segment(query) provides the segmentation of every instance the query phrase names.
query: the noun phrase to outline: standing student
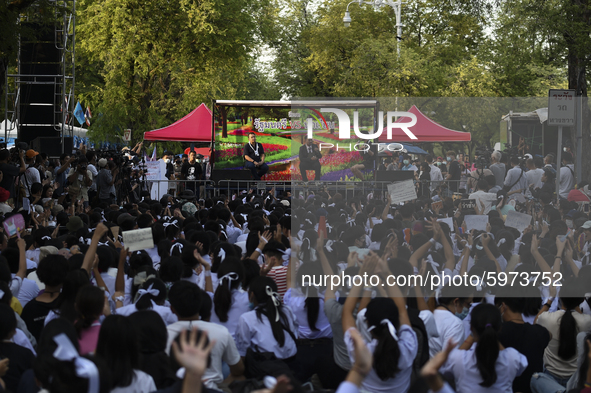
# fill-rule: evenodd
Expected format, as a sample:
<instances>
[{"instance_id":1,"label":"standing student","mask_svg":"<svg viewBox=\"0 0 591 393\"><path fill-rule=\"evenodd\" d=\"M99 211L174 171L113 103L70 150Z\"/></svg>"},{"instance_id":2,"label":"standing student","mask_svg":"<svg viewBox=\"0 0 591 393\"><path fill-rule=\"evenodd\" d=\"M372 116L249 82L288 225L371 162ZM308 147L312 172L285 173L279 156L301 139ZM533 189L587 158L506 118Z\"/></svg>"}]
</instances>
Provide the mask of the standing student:
<instances>
[{"instance_id":1,"label":"standing student","mask_svg":"<svg viewBox=\"0 0 591 393\"><path fill-rule=\"evenodd\" d=\"M458 349L451 351L447 361L440 370L443 374L454 378L457 393L468 392L472 393L497 392L513 392L512 386L514 378L522 373L528 365L526 357L513 348L504 348L499 341L499 333L502 324L501 313L496 307L490 304L480 304L472 310L471 328L472 336Z\"/></svg>"}]
</instances>

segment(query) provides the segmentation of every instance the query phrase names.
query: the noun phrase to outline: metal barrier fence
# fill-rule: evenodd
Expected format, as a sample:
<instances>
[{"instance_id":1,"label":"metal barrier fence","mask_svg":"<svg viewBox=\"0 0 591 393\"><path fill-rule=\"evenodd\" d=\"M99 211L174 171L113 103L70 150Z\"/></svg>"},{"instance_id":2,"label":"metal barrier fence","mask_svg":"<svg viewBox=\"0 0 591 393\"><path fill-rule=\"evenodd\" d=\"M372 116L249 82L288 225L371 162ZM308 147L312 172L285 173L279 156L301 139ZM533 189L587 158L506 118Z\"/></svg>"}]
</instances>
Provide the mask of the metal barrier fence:
<instances>
[{"instance_id":1,"label":"metal barrier fence","mask_svg":"<svg viewBox=\"0 0 591 393\"><path fill-rule=\"evenodd\" d=\"M306 197L311 193L316 193L322 191L327 191L332 195L337 192L347 196L375 194L376 192L385 193L392 182L368 180L364 181L312 181L308 182L298 181L266 181L244 180L221 180L217 182L210 180L160 180L156 181L148 181L148 188L153 196L156 192L157 195L170 194L177 196L186 189L192 190L199 199L223 194L228 195L238 194L244 191L252 191L259 194L274 189L275 194L289 192L296 197L303 193ZM444 180L436 182L413 180L418 197L429 197L437 194L443 197L459 193L461 183L456 180Z\"/></svg>"}]
</instances>

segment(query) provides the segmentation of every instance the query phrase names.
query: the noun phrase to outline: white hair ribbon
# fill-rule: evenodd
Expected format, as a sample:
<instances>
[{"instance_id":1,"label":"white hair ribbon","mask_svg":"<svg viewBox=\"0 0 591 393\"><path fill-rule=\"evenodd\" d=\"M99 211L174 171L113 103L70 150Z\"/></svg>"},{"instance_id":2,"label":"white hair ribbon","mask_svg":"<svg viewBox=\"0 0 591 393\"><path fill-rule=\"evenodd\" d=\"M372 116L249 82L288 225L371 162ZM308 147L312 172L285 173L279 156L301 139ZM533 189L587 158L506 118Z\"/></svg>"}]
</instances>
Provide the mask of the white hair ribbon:
<instances>
[{"instance_id":1,"label":"white hair ribbon","mask_svg":"<svg viewBox=\"0 0 591 393\"><path fill-rule=\"evenodd\" d=\"M99 242L98 241L97 247L100 246L109 246L108 242L103 242L105 243Z\"/></svg>"},{"instance_id":2,"label":"white hair ribbon","mask_svg":"<svg viewBox=\"0 0 591 393\"><path fill-rule=\"evenodd\" d=\"M334 251L333 250L332 245L333 245L333 241L332 240L328 240L325 246L326 250L330 252Z\"/></svg>"},{"instance_id":3,"label":"white hair ribbon","mask_svg":"<svg viewBox=\"0 0 591 393\"><path fill-rule=\"evenodd\" d=\"M57 343L57 347L53 354L54 358L61 361L74 361L77 377L88 379L88 393L98 393L100 389L99 371L94 362L80 356L72 343L63 332L52 339Z\"/></svg>"},{"instance_id":4,"label":"white hair ribbon","mask_svg":"<svg viewBox=\"0 0 591 393\"><path fill-rule=\"evenodd\" d=\"M223 204L224 202L225 201L220 200L215 203L217 204Z\"/></svg>"},{"instance_id":5,"label":"white hair ribbon","mask_svg":"<svg viewBox=\"0 0 591 393\"><path fill-rule=\"evenodd\" d=\"M229 238L225 230L221 230L220 232L225 236L226 240L229 239Z\"/></svg>"},{"instance_id":6,"label":"white hair ribbon","mask_svg":"<svg viewBox=\"0 0 591 393\"><path fill-rule=\"evenodd\" d=\"M4 297L5 293L4 291L0 290L0 299Z\"/></svg>"},{"instance_id":7,"label":"white hair ribbon","mask_svg":"<svg viewBox=\"0 0 591 393\"><path fill-rule=\"evenodd\" d=\"M310 223L308 224L313 225L313 222L309 219L305 219L305 222Z\"/></svg>"},{"instance_id":8,"label":"white hair ribbon","mask_svg":"<svg viewBox=\"0 0 591 393\"><path fill-rule=\"evenodd\" d=\"M183 247L184 247L182 243L178 242L176 243L174 243L171 247L169 252L172 256L172 254L175 248L178 248L179 253L182 253Z\"/></svg>"},{"instance_id":9,"label":"white hair ribbon","mask_svg":"<svg viewBox=\"0 0 591 393\"><path fill-rule=\"evenodd\" d=\"M497 247L500 247L501 245L506 243L506 238L501 238L497 244Z\"/></svg>"},{"instance_id":10,"label":"white hair ribbon","mask_svg":"<svg viewBox=\"0 0 591 393\"><path fill-rule=\"evenodd\" d=\"M159 295L160 291L157 289L153 289L153 283L148 287L147 291L146 289L139 289L137 293L138 296L136 296L136 301L144 295L149 294L156 297L157 296Z\"/></svg>"},{"instance_id":11,"label":"white hair ribbon","mask_svg":"<svg viewBox=\"0 0 591 393\"><path fill-rule=\"evenodd\" d=\"M149 277L145 271L138 273L134 278L133 284L137 286L141 285L147 281L148 279L155 278L155 275L149 275Z\"/></svg>"},{"instance_id":12,"label":"white hair ribbon","mask_svg":"<svg viewBox=\"0 0 591 393\"><path fill-rule=\"evenodd\" d=\"M226 253L224 249L222 248L220 248L217 256L221 258L221 261L219 262L223 262L224 261L226 257Z\"/></svg>"},{"instance_id":13,"label":"white hair ribbon","mask_svg":"<svg viewBox=\"0 0 591 393\"><path fill-rule=\"evenodd\" d=\"M430 254L426 257L426 261L425 262L430 264L432 266L433 270L436 275L439 275L439 269L438 271L439 264L436 262L434 260L431 254Z\"/></svg>"},{"instance_id":14,"label":"white hair ribbon","mask_svg":"<svg viewBox=\"0 0 591 393\"><path fill-rule=\"evenodd\" d=\"M279 295L277 292L273 292L272 288L270 286L266 286L266 294L271 297L272 300L276 310L276 315L275 322L279 322L279 311L278 307L279 307L281 303L279 299Z\"/></svg>"},{"instance_id":15,"label":"white hair ribbon","mask_svg":"<svg viewBox=\"0 0 591 393\"><path fill-rule=\"evenodd\" d=\"M243 220L247 221L248 215L243 213L240 213L240 215L245 219Z\"/></svg>"},{"instance_id":16,"label":"white hair ribbon","mask_svg":"<svg viewBox=\"0 0 591 393\"><path fill-rule=\"evenodd\" d=\"M170 222L163 223L163 227L165 228L169 226L170 225L172 225L178 228L179 228L178 224L178 220L174 219L176 220L174 220Z\"/></svg>"},{"instance_id":17,"label":"white hair ribbon","mask_svg":"<svg viewBox=\"0 0 591 393\"><path fill-rule=\"evenodd\" d=\"M302 248L309 249L310 249L310 242L309 238L304 238L302 244ZM304 243L307 243L307 246L304 247Z\"/></svg>"},{"instance_id":18,"label":"white hair ribbon","mask_svg":"<svg viewBox=\"0 0 591 393\"><path fill-rule=\"evenodd\" d=\"M396 333L396 329L392 323L389 319L383 319L380 323L380 325L387 325L390 335L395 339L393 340L398 341L398 337ZM376 326L372 326L368 328L368 331L371 331L376 328Z\"/></svg>"},{"instance_id":19,"label":"white hair ribbon","mask_svg":"<svg viewBox=\"0 0 591 393\"><path fill-rule=\"evenodd\" d=\"M53 239L49 236L44 236L40 239L45 240L51 240Z\"/></svg>"},{"instance_id":20,"label":"white hair ribbon","mask_svg":"<svg viewBox=\"0 0 591 393\"><path fill-rule=\"evenodd\" d=\"M238 281L239 279L239 275L235 272L231 272L219 278L219 280L220 284L222 280L226 279L228 282L228 289L231 290L231 285L232 281Z\"/></svg>"},{"instance_id":21,"label":"white hair ribbon","mask_svg":"<svg viewBox=\"0 0 591 393\"><path fill-rule=\"evenodd\" d=\"M84 244L85 242L85 240L83 236L82 235L79 239L79 243L80 242Z\"/></svg>"},{"instance_id":22,"label":"white hair ribbon","mask_svg":"<svg viewBox=\"0 0 591 393\"><path fill-rule=\"evenodd\" d=\"M335 205L335 203L332 203L327 206L331 207L334 207Z\"/></svg>"},{"instance_id":23,"label":"white hair ribbon","mask_svg":"<svg viewBox=\"0 0 591 393\"><path fill-rule=\"evenodd\" d=\"M289 260L291 256L291 248L287 248L289 249L283 250L279 249L278 251L279 251L283 254L282 259L285 261L289 261Z\"/></svg>"}]
</instances>

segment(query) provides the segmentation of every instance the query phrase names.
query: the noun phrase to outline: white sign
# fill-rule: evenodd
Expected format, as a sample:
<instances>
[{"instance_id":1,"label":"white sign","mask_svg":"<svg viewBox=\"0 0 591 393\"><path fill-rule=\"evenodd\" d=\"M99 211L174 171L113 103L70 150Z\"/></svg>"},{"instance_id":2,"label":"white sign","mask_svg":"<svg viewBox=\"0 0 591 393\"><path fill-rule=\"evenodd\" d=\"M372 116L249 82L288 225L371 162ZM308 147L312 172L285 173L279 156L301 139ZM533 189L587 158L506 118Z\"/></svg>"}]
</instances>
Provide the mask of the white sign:
<instances>
[{"instance_id":1,"label":"white sign","mask_svg":"<svg viewBox=\"0 0 591 393\"><path fill-rule=\"evenodd\" d=\"M130 250L131 252L145 249L149 249L154 247L153 237L151 228L144 228L130 231L126 231L122 232L124 246Z\"/></svg>"},{"instance_id":2,"label":"white sign","mask_svg":"<svg viewBox=\"0 0 591 393\"><path fill-rule=\"evenodd\" d=\"M489 217L488 215L465 215L464 219L466 226L467 231L475 230L486 231L486 227L488 223Z\"/></svg>"},{"instance_id":3,"label":"white sign","mask_svg":"<svg viewBox=\"0 0 591 393\"><path fill-rule=\"evenodd\" d=\"M388 191L391 197L391 203L396 204L417 199L416 191L413 180L407 180L403 181L397 182L388 185Z\"/></svg>"},{"instance_id":4,"label":"white sign","mask_svg":"<svg viewBox=\"0 0 591 393\"><path fill-rule=\"evenodd\" d=\"M575 90L567 90L549 89L548 110L548 126L574 126L575 122Z\"/></svg>"},{"instance_id":5,"label":"white sign","mask_svg":"<svg viewBox=\"0 0 591 393\"><path fill-rule=\"evenodd\" d=\"M146 180L151 181L157 181L161 180L160 166L160 162L158 161L149 161L145 163L147 169Z\"/></svg>"},{"instance_id":6,"label":"white sign","mask_svg":"<svg viewBox=\"0 0 591 393\"><path fill-rule=\"evenodd\" d=\"M446 218L438 219L437 221L442 223L446 223L449 227L452 233L456 231L455 230L453 223L453 218L451 217Z\"/></svg>"},{"instance_id":7,"label":"white sign","mask_svg":"<svg viewBox=\"0 0 591 393\"><path fill-rule=\"evenodd\" d=\"M128 142L131 141L131 129L126 129L124 132L124 141Z\"/></svg>"},{"instance_id":8,"label":"white sign","mask_svg":"<svg viewBox=\"0 0 591 393\"><path fill-rule=\"evenodd\" d=\"M531 215L515 212L517 211L510 210L507 215L505 222L505 226L514 228L518 230L522 233L530 224L531 226L532 217Z\"/></svg>"}]
</instances>

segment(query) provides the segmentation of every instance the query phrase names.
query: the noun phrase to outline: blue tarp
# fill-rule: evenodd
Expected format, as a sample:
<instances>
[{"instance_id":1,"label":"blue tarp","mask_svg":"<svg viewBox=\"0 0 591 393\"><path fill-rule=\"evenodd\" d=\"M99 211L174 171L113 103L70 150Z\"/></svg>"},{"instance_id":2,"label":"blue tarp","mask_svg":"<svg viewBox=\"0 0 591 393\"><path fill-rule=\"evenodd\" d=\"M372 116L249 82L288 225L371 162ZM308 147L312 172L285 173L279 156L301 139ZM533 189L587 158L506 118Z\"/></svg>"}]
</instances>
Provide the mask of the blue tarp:
<instances>
[{"instance_id":1,"label":"blue tarp","mask_svg":"<svg viewBox=\"0 0 591 393\"><path fill-rule=\"evenodd\" d=\"M426 155L429 153L420 148L409 144L403 144L404 148L406 149L409 154L413 154Z\"/></svg>"}]
</instances>

